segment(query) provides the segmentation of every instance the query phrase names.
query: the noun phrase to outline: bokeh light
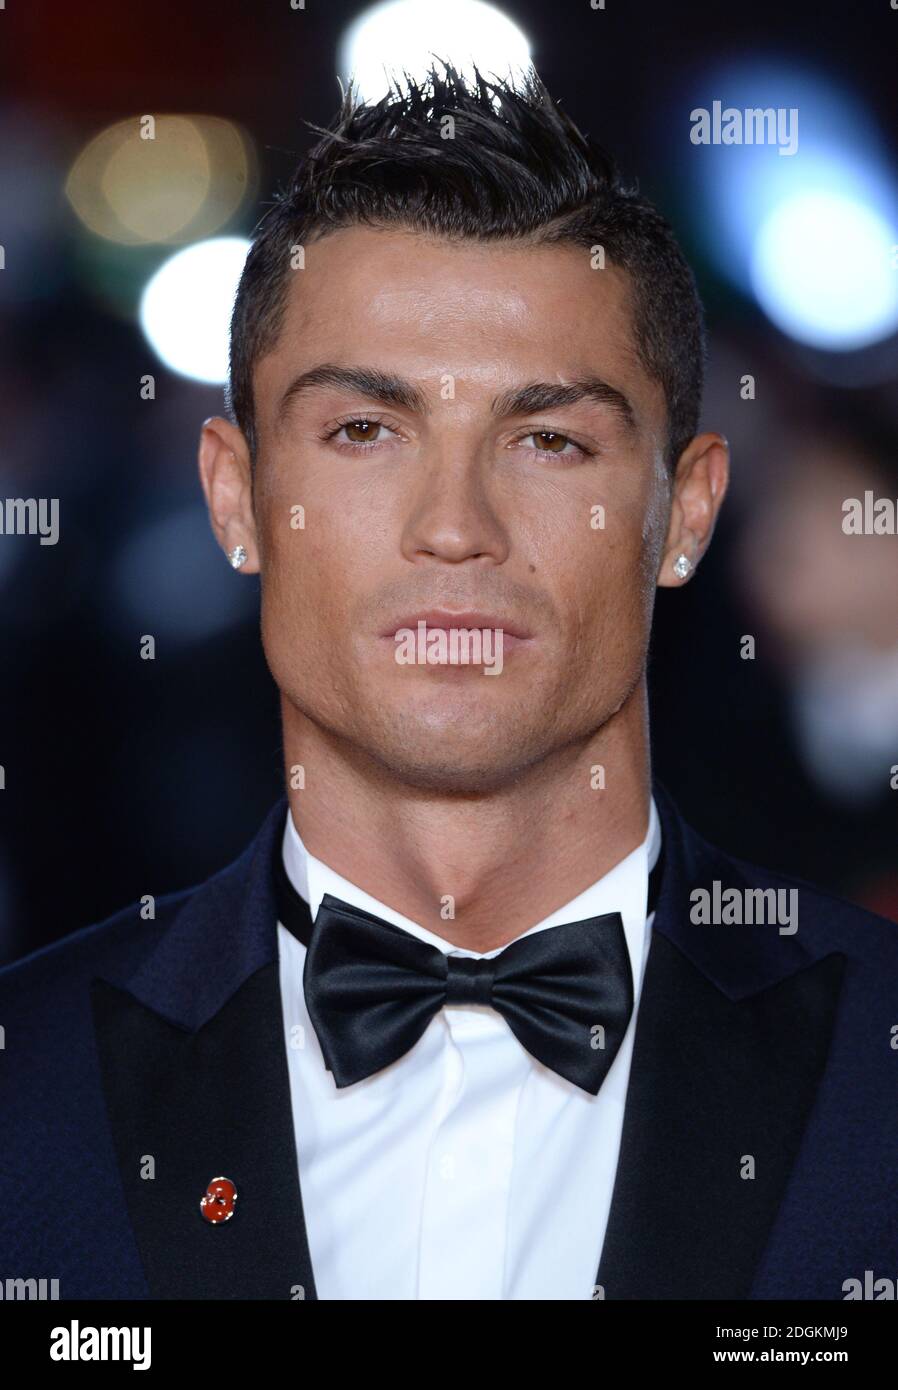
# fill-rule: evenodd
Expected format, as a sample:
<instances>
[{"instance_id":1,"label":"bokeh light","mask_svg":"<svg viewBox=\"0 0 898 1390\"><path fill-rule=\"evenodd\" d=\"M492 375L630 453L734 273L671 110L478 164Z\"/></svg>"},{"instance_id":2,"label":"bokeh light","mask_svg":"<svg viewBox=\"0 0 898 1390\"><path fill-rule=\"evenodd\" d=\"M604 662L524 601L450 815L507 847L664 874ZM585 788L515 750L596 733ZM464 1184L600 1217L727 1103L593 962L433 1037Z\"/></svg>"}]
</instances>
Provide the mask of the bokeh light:
<instances>
[{"instance_id":1,"label":"bokeh light","mask_svg":"<svg viewBox=\"0 0 898 1390\"><path fill-rule=\"evenodd\" d=\"M794 338L818 348L843 350L861 348L885 338L898 329L898 274L892 263L893 232L888 222L867 205L838 192L804 192L782 202L767 218L758 233L751 266L752 285L761 306L775 325Z\"/></svg>"},{"instance_id":2,"label":"bokeh light","mask_svg":"<svg viewBox=\"0 0 898 1390\"><path fill-rule=\"evenodd\" d=\"M156 272L147 285L141 298L139 317L144 334L157 355L170 369L192 379L209 383L223 383L227 380L230 317L239 280L250 244L246 238L224 237L208 240L181 250L167 260Z\"/></svg>"},{"instance_id":3,"label":"bokeh light","mask_svg":"<svg viewBox=\"0 0 898 1390\"><path fill-rule=\"evenodd\" d=\"M96 235L124 245L191 242L213 235L233 216L256 183L256 163L251 141L234 122L211 116L162 114L152 117L130 117L105 128L90 141L75 160L64 187L71 206L85 227Z\"/></svg>"},{"instance_id":4,"label":"bokeh light","mask_svg":"<svg viewBox=\"0 0 898 1390\"><path fill-rule=\"evenodd\" d=\"M473 60L485 75L520 75L531 66L530 44L519 26L495 6L476 0L455 0L449 5L440 0L386 0L361 16L350 28L341 46L341 70L354 79L364 100L374 103L389 91L388 74L399 76L404 70L421 79L434 61L434 55L453 63L462 73L470 74Z\"/></svg>"}]
</instances>

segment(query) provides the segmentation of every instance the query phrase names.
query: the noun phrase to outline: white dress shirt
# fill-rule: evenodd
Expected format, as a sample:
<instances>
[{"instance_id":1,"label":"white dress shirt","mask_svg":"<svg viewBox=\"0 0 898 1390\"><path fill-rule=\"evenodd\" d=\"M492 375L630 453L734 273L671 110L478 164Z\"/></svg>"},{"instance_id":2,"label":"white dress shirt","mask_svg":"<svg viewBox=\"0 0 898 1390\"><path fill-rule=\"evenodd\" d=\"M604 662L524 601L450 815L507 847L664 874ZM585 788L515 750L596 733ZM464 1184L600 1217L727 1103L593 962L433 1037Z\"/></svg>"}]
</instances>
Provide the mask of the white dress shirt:
<instances>
[{"instance_id":1,"label":"white dress shirt","mask_svg":"<svg viewBox=\"0 0 898 1390\"><path fill-rule=\"evenodd\" d=\"M601 879L521 936L613 911L621 913L633 976L634 1010L622 1044L596 1097L561 1077L527 1053L498 1012L485 1005L444 1005L409 1052L379 1072L339 1090L326 1068L302 991L306 947L279 922L280 979L302 1200L317 1295L324 1300L549 1300L592 1299L615 1178L637 1011L650 942L652 918L646 919L648 876L661 848L658 813L652 800L647 839ZM288 812L283 841L284 864L291 880L315 917L325 892L390 922L446 953L477 958L498 955L460 949L385 905L308 853Z\"/></svg>"}]
</instances>

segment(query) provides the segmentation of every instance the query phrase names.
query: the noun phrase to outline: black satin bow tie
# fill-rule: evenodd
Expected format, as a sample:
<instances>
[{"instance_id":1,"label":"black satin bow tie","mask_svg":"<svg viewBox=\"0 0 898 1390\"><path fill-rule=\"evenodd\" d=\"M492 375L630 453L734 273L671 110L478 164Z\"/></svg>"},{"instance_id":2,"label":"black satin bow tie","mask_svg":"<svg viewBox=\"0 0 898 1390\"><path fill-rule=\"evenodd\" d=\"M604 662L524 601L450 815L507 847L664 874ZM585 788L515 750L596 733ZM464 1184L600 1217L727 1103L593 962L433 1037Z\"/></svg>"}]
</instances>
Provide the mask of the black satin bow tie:
<instances>
[{"instance_id":1,"label":"black satin bow tie","mask_svg":"<svg viewBox=\"0 0 898 1390\"><path fill-rule=\"evenodd\" d=\"M514 940L496 956L488 959L450 956L394 925L325 893L313 924L308 906L288 877L278 843L273 865L279 921L307 946L303 980L306 1003L327 1066L340 1089L381 1070L402 1056L420 1039L435 1013L446 1004L487 1004L500 1013L525 1049L546 1066L593 1095L597 1094L623 1039L633 1008L633 981L621 917L617 912L550 928ZM660 879L661 855L650 876L648 914L654 910Z\"/></svg>"}]
</instances>

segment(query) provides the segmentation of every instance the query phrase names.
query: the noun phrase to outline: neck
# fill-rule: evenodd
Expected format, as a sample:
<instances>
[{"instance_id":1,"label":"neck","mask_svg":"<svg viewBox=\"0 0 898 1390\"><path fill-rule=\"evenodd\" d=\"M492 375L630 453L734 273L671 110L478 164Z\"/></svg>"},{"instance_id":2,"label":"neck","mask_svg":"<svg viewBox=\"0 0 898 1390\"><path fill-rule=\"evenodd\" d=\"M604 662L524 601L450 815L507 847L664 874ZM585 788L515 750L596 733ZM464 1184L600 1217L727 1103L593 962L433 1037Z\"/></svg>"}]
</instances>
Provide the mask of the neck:
<instances>
[{"instance_id":1,"label":"neck","mask_svg":"<svg viewBox=\"0 0 898 1390\"><path fill-rule=\"evenodd\" d=\"M614 717L588 738L554 752L496 791L446 795L399 781L283 701L284 750L287 768L303 766L305 789L288 791L291 814L302 841L312 855L386 905L460 947L483 952L503 946L585 890L643 842L648 830L650 789L647 702L643 681ZM606 790L591 787L591 768L604 767Z\"/></svg>"}]
</instances>

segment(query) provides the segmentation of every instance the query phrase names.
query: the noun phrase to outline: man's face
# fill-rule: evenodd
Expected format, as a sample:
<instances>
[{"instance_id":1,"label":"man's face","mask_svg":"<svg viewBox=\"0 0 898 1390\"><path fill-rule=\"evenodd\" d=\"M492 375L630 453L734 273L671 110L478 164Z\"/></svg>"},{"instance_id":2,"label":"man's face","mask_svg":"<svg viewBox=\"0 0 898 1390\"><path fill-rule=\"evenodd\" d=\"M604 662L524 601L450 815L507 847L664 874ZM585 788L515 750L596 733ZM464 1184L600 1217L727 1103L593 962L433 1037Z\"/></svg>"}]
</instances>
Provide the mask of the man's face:
<instances>
[{"instance_id":1,"label":"man's face","mask_svg":"<svg viewBox=\"0 0 898 1390\"><path fill-rule=\"evenodd\" d=\"M530 766L593 733L614 715L641 680L669 506L663 394L636 359L625 275L613 268L593 269L586 249L437 241L409 231L350 228L306 246L306 269L292 274L286 317L275 349L257 365L254 384L259 443L254 510L262 573L262 635L267 658L291 719L292 708L413 785L444 791L497 790ZM393 632L435 609L479 613L522 639L504 641L501 673L487 676L485 665L400 664ZM407 382L411 397L385 402L353 386L329 384L285 394L298 376L322 365L369 369ZM546 409L518 400L511 415L499 408L524 387L570 385L588 379L612 389Z\"/></svg>"}]
</instances>

